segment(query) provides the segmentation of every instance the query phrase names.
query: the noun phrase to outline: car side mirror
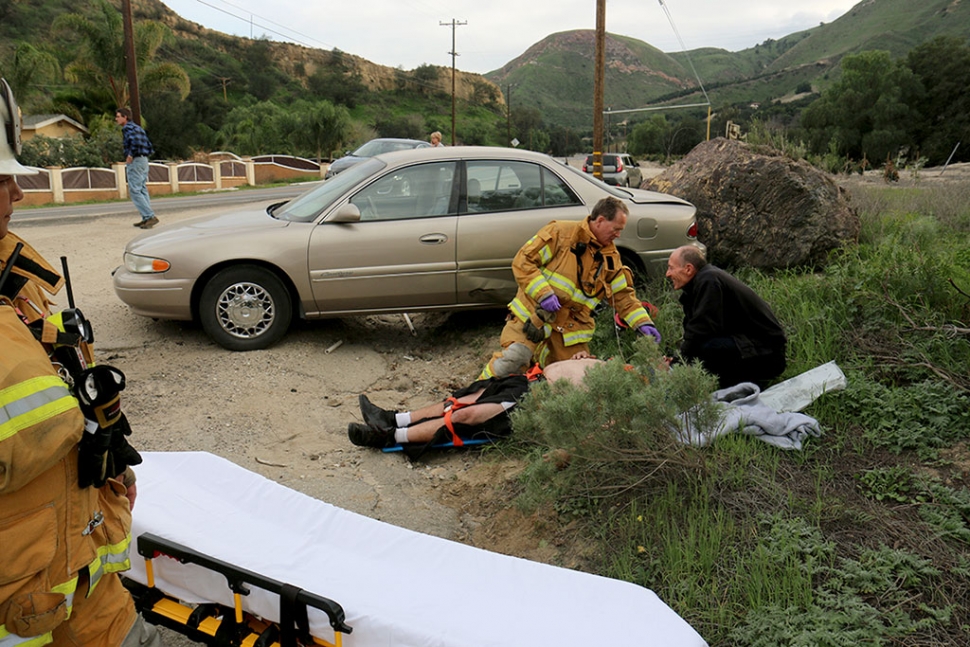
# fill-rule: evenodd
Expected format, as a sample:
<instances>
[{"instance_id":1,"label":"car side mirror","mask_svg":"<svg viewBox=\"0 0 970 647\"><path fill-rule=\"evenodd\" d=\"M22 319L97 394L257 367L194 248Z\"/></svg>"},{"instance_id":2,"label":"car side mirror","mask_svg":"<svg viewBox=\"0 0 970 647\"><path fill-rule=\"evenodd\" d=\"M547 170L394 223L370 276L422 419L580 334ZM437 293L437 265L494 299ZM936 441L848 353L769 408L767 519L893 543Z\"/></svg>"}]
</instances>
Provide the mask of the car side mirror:
<instances>
[{"instance_id":1,"label":"car side mirror","mask_svg":"<svg viewBox=\"0 0 970 647\"><path fill-rule=\"evenodd\" d=\"M359 208L354 204L349 202L339 208L329 220L329 222L344 223L348 223L359 222L361 219L361 214Z\"/></svg>"}]
</instances>

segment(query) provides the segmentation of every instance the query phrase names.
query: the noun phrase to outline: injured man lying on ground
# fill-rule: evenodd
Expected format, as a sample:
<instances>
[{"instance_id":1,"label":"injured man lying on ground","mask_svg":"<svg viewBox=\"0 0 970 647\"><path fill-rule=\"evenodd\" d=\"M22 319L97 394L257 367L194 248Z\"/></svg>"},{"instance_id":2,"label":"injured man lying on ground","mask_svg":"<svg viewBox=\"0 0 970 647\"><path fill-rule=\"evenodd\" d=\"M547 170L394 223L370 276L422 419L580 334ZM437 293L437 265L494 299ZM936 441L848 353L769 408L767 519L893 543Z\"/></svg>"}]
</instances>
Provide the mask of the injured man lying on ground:
<instances>
[{"instance_id":1,"label":"injured man lying on ground","mask_svg":"<svg viewBox=\"0 0 970 647\"><path fill-rule=\"evenodd\" d=\"M455 392L448 398L413 411L396 412L383 409L375 405L363 394L358 397L364 423L349 423L348 434L352 443L359 446L386 448L401 445L414 448L449 442L460 448L466 440L503 438L511 434L510 412L527 392L531 383L541 379L548 381L568 380L578 385L589 368L603 362L582 352L570 359L551 364L543 370L535 368L527 374L479 380Z\"/></svg>"}]
</instances>

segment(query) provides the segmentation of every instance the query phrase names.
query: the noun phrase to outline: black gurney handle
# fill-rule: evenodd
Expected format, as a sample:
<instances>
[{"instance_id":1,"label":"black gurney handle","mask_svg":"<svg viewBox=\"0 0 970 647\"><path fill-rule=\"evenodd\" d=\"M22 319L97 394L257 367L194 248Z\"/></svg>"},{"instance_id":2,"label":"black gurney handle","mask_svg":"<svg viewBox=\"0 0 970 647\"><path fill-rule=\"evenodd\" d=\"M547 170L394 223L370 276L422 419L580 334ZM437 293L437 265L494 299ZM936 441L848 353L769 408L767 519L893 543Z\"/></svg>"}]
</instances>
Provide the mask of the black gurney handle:
<instances>
[{"instance_id":1,"label":"black gurney handle","mask_svg":"<svg viewBox=\"0 0 970 647\"><path fill-rule=\"evenodd\" d=\"M282 595L285 584L276 580L236 566L150 533L144 533L137 538L137 552L144 558L150 560L159 555L171 557L183 563L192 563L219 573L226 577L230 589L235 593L248 596L249 590L245 585L250 584L275 594ZM346 634L352 633L352 628L345 623L345 614L341 605L334 601L305 590L300 590L296 597L297 602L323 611L328 617L330 626L336 631Z\"/></svg>"}]
</instances>

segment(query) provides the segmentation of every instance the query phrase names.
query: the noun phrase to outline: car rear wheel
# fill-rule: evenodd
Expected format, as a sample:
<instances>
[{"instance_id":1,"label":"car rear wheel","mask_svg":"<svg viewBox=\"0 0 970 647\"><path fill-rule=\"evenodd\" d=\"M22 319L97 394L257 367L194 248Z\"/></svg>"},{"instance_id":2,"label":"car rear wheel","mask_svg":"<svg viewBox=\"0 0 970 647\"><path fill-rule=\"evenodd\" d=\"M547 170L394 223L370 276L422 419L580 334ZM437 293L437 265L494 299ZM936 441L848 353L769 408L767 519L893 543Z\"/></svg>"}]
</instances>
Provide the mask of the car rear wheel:
<instances>
[{"instance_id":1,"label":"car rear wheel","mask_svg":"<svg viewBox=\"0 0 970 647\"><path fill-rule=\"evenodd\" d=\"M245 265L225 269L216 274L206 285L202 292L200 300L200 319L205 332L217 343L228 350L241 351L263 349L278 341L288 330L292 316L292 307L290 295L280 279L268 269L250 265Z\"/></svg>"},{"instance_id":2,"label":"car rear wheel","mask_svg":"<svg viewBox=\"0 0 970 647\"><path fill-rule=\"evenodd\" d=\"M619 250L622 263L629 268L633 272L635 279L639 279L642 280L646 278L646 272L643 263L636 253L630 250L624 248Z\"/></svg>"}]
</instances>

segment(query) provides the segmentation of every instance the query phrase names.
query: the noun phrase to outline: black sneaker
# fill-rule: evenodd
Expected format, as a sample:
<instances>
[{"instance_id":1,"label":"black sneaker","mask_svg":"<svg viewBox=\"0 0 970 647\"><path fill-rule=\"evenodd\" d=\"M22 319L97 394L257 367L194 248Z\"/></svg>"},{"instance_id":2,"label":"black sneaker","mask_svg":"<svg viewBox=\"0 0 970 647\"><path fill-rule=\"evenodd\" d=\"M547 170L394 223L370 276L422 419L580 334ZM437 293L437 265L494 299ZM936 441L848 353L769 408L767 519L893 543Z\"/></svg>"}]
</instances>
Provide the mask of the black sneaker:
<instances>
[{"instance_id":1,"label":"black sneaker","mask_svg":"<svg viewBox=\"0 0 970 647\"><path fill-rule=\"evenodd\" d=\"M384 448L389 447L395 444L394 435L394 431L378 429L366 424L356 423L349 423L348 428L348 435L350 440L354 445L366 447Z\"/></svg>"},{"instance_id":2,"label":"black sneaker","mask_svg":"<svg viewBox=\"0 0 970 647\"><path fill-rule=\"evenodd\" d=\"M396 413L378 407L369 401L366 395L361 394L359 397L359 405L365 423L373 427L384 430L389 430L393 431L396 426Z\"/></svg>"}]
</instances>

